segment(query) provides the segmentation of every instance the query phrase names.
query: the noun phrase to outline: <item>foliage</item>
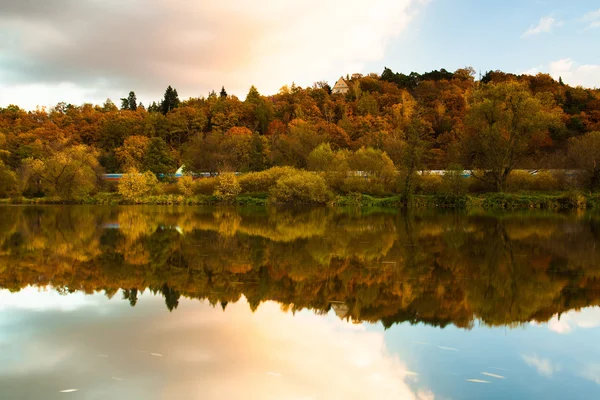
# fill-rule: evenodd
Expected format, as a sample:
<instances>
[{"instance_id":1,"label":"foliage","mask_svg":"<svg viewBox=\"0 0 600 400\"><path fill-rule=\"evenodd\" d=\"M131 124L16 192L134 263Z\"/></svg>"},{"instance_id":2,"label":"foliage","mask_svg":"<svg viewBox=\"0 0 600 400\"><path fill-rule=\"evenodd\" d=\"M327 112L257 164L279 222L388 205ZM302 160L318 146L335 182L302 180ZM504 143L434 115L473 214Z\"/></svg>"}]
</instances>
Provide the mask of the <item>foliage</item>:
<instances>
[{"instance_id":1,"label":"foliage","mask_svg":"<svg viewBox=\"0 0 600 400\"><path fill-rule=\"evenodd\" d=\"M600 191L600 131L596 131L577 138L571 138L569 145L569 158L573 164L584 171L586 180L586 186L593 191Z\"/></svg>"},{"instance_id":2,"label":"foliage","mask_svg":"<svg viewBox=\"0 0 600 400\"><path fill-rule=\"evenodd\" d=\"M239 181L243 193L253 193L268 192L277 182L280 178L298 173L298 170L292 167L274 167L267 170L259 172L252 172L244 174L239 177Z\"/></svg>"},{"instance_id":3,"label":"foliage","mask_svg":"<svg viewBox=\"0 0 600 400\"><path fill-rule=\"evenodd\" d=\"M2 161L0 161L0 198L10 197L17 194L18 190L17 177L15 172L6 167Z\"/></svg>"},{"instance_id":4,"label":"foliage","mask_svg":"<svg viewBox=\"0 0 600 400\"><path fill-rule=\"evenodd\" d=\"M42 192L50 196L57 196L69 200L82 198L95 191L98 187L101 170L97 157L99 153L85 145L77 145L53 152L50 156L42 160L38 159L27 159L22 162L21 177L25 191Z\"/></svg>"},{"instance_id":5,"label":"foliage","mask_svg":"<svg viewBox=\"0 0 600 400\"><path fill-rule=\"evenodd\" d=\"M163 139L155 137L150 140L147 146L147 149L144 155L142 163L142 168L153 173L158 176L162 177L167 174L174 172L174 161L169 153L167 146Z\"/></svg>"},{"instance_id":6,"label":"foliage","mask_svg":"<svg viewBox=\"0 0 600 400\"><path fill-rule=\"evenodd\" d=\"M526 155L530 147L536 144L544 144L548 141L549 127L560 125L558 111L553 104L546 104L541 97L532 95L525 85L513 82L486 85L475 92L470 110L466 120L468 133L463 142L463 149L466 161L471 167L485 171L476 178L491 182L499 192L504 190L506 181L510 173Z\"/></svg>"},{"instance_id":7,"label":"foliage","mask_svg":"<svg viewBox=\"0 0 600 400\"><path fill-rule=\"evenodd\" d=\"M150 170L140 174L136 169L132 169L123 175L118 184L118 192L125 200L133 202L139 202L153 191L158 184L158 181L156 177Z\"/></svg>"},{"instance_id":8,"label":"foliage","mask_svg":"<svg viewBox=\"0 0 600 400\"><path fill-rule=\"evenodd\" d=\"M188 175L186 175L178 179L176 184L178 189L181 194L187 197L192 196L194 193L194 181L192 177Z\"/></svg>"},{"instance_id":9,"label":"foliage","mask_svg":"<svg viewBox=\"0 0 600 400\"><path fill-rule=\"evenodd\" d=\"M219 175L217 185L214 194L215 197L222 202L227 203L233 203L241 191L241 187L239 182L237 178L234 173L228 172Z\"/></svg>"},{"instance_id":10,"label":"foliage","mask_svg":"<svg viewBox=\"0 0 600 400\"><path fill-rule=\"evenodd\" d=\"M332 196L327 186L325 179L319 175L313 172L303 171L298 171L290 175L279 178L275 186L270 189L270 197L274 202L283 203L306 203L323 204L328 202Z\"/></svg>"},{"instance_id":11,"label":"foliage","mask_svg":"<svg viewBox=\"0 0 600 400\"><path fill-rule=\"evenodd\" d=\"M199 194L204 195L211 195L215 192L218 182L218 177L207 177L205 178L199 178L194 180L192 186L193 193L197 195Z\"/></svg>"}]
</instances>

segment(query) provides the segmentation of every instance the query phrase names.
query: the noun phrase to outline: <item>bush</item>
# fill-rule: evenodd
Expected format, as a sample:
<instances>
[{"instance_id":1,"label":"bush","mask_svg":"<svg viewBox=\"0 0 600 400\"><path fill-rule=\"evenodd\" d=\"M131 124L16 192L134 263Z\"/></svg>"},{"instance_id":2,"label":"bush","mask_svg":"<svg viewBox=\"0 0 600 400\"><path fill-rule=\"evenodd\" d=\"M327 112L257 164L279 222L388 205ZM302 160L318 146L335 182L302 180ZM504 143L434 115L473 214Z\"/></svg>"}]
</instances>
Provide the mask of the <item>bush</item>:
<instances>
[{"instance_id":1,"label":"bush","mask_svg":"<svg viewBox=\"0 0 600 400\"><path fill-rule=\"evenodd\" d=\"M8 197L13 196L18 194L18 184L16 173L6 167L2 161L0 161L0 197Z\"/></svg>"},{"instance_id":2,"label":"bush","mask_svg":"<svg viewBox=\"0 0 600 400\"><path fill-rule=\"evenodd\" d=\"M200 178L193 181L192 188L193 194L197 195L201 194L202 195L211 195L215 192L218 182L218 177L208 177L206 178Z\"/></svg>"},{"instance_id":3,"label":"bush","mask_svg":"<svg viewBox=\"0 0 600 400\"><path fill-rule=\"evenodd\" d=\"M217 199L225 203L230 204L234 202L236 198L241 192L241 187L234 173L229 172L219 175L218 182L214 195Z\"/></svg>"},{"instance_id":4,"label":"bush","mask_svg":"<svg viewBox=\"0 0 600 400\"><path fill-rule=\"evenodd\" d=\"M292 167L286 166L282 167L274 167L264 171L247 173L239 177L239 183L243 193L249 193L268 192L277 182L280 178L298 173L298 170Z\"/></svg>"},{"instance_id":5,"label":"bush","mask_svg":"<svg viewBox=\"0 0 600 400\"><path fill-rule=\"evenodd\" d=\"M270 197L273 201L283 203L294 203L323 204L328 202L333 197L327 186L325 179L318 174L306 171L297 171L295 174L281 177L270 191Z\"/></svg>"},{"instance_id":6,"label":"bush","mask_svg":"<svg viewBox=\"0 0 600 400\"><path fill-rule=\"evenodd\" d=\"M415 175L415 193L420 194L436 194L442 192L443 183L442 176L438 175L428 174L424 174L420 175Z\"/></svg>"},{"instance_id":7,"label":"bush","mask_svg":"<svg viewBox=\"0 0 600 400\"><path fill-rule=\"evenodd\" d=\"M363 176L358 176L349 176L343 180L343 183L341 189L344 193L358 193L381 196L385 193L385 189L383 184L377 179L372 178Z\"/></svg>"},{"instance_id":8,"label":"bush","mask_svg":"<svg viewBox=\"0 0 600 400\"><path fill-rule=\"evenodd\" d=\"M508 177L506 183L506 188L508 192L525 191L553 191L559 189L559 182L553 175L548 172L540 172L535 175L531 175L528 171L512 171Z\"/></svg>"},{"instance_id":9,"label":"bush","mask_svg":"<svg viewBox=\"0 0 600 400\"><path fill-rule=\"evenodd\" d=\"M125 200L136 202L141 201L143 197L148 195L158 186L158 181L156 177L152 172L148 171L144 173L140 173L136 170L132 169L128 173L123 175L118 184L118 192L122 195Z\"/></svg>"},{"instance_id":10,"label":"bush","mask_svg":"<svg viewBox=\"0 0 600 400\"><path fill-rule=\"evenodd\" d=\"M471 181L472 178L463 176L463 169L458 166L450 166L445 172L445 174L441 177L442 181L441 190L442 194L458 197L464 196L468 192Z\"/></svg>"},{"instance_id":11,"label":"bush","mask_svg":"<svg viewBox=\"0 0 600 400\"><path fill-rule=\"evenodd\" d=\"M183 196L189 197L193 195L194 193L194 187L193 189L194 182L192 177L187 175L178 179L176 186L180 194L185 195Z\"/></svg>"}]
</instances>

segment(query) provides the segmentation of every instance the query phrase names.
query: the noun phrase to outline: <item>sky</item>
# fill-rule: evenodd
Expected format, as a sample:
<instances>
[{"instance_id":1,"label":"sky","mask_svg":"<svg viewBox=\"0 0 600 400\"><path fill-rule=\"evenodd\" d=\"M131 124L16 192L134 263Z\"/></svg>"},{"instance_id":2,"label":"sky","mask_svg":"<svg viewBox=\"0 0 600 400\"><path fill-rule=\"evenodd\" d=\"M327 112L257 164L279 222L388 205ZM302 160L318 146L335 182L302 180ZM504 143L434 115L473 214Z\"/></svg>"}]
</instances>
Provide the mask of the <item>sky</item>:
<instances>
[{"instance_id":1,"label":"sky","mask_svg":"<svg viewBox=\"0 0 600 400\"><path fill-rule=\"evenodd\" d=\"M304 87L323 80L333 84L340 76L353 73L382 73L384 66L403 73L428 71L443 68L452 71L470 65L477 71L500 70L515 73L549 73L558 80L559 75L568 84L600 88L600 4L597 0L507 0L494 2L475 0L313 0L293 1L267 0L170 0L0 0L0 107L15 104L26 109L52 106L61 101L74 104L90 103L101 104L108 98L117 103L133 89L144 104L161 99L168 84L176 88L182 99L205 96L212 90L219 91L223 85L228 92L243 99L252 84L264 95L276 93L282 86L294 83Z\"/></svg>"}]
</instances>

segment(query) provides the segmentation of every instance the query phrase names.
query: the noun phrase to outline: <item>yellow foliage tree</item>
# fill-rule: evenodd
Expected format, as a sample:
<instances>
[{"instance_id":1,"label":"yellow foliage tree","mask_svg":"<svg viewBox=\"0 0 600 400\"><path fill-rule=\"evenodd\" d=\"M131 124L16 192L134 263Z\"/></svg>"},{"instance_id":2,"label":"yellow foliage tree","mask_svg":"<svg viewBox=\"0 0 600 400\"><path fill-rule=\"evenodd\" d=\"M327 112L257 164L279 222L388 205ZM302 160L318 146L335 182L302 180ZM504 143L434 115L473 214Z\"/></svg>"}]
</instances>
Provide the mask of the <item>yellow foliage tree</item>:
<instances>
[{"instance_id":1,"label":"yellow foliage tree","mask_svg":"<svg viewBox=\"0 0 600 400\"><path fill-rule=\"evenodd\" d=\"M225 173L220 175L216 189L214 195L221 201L225 203L233 203L241 191L241 187L234 173Z\"/></svg>"},{"instance_id":2,"label":"yellow foliage tree","mask_svg":"<svg viewBox=\"0 0 600 400\"><path fill-rule=\"evenodd\" d=\"M151 193L158 183L156 176L152 172L148 171L140 173L135 169L131 169L128 173L123 175L118 185L118 191L127 201L138 202L145 196Z\"/></svg>"}]
</instances>

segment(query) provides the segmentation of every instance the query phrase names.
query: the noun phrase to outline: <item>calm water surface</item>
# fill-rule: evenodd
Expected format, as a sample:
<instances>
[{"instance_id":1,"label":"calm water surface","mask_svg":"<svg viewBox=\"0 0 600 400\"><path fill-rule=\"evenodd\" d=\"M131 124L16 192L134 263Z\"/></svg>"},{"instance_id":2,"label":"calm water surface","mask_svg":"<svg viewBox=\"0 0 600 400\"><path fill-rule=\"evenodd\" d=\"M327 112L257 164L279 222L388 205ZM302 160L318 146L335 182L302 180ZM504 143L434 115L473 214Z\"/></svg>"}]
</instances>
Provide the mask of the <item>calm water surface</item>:
<instances>
[{"instance_id":1,"label":"calm water surface","mask_svg":"<svg viewBox=\"0 0 600 400\"><path fill-rule=\"evenodd\" d=\"M0 399L291 399L600 399L600 215L544 213L499 214L430 212L406 214L390 210L206 208L160 207L0 206Z\"/></svg>"}]
</instances>

